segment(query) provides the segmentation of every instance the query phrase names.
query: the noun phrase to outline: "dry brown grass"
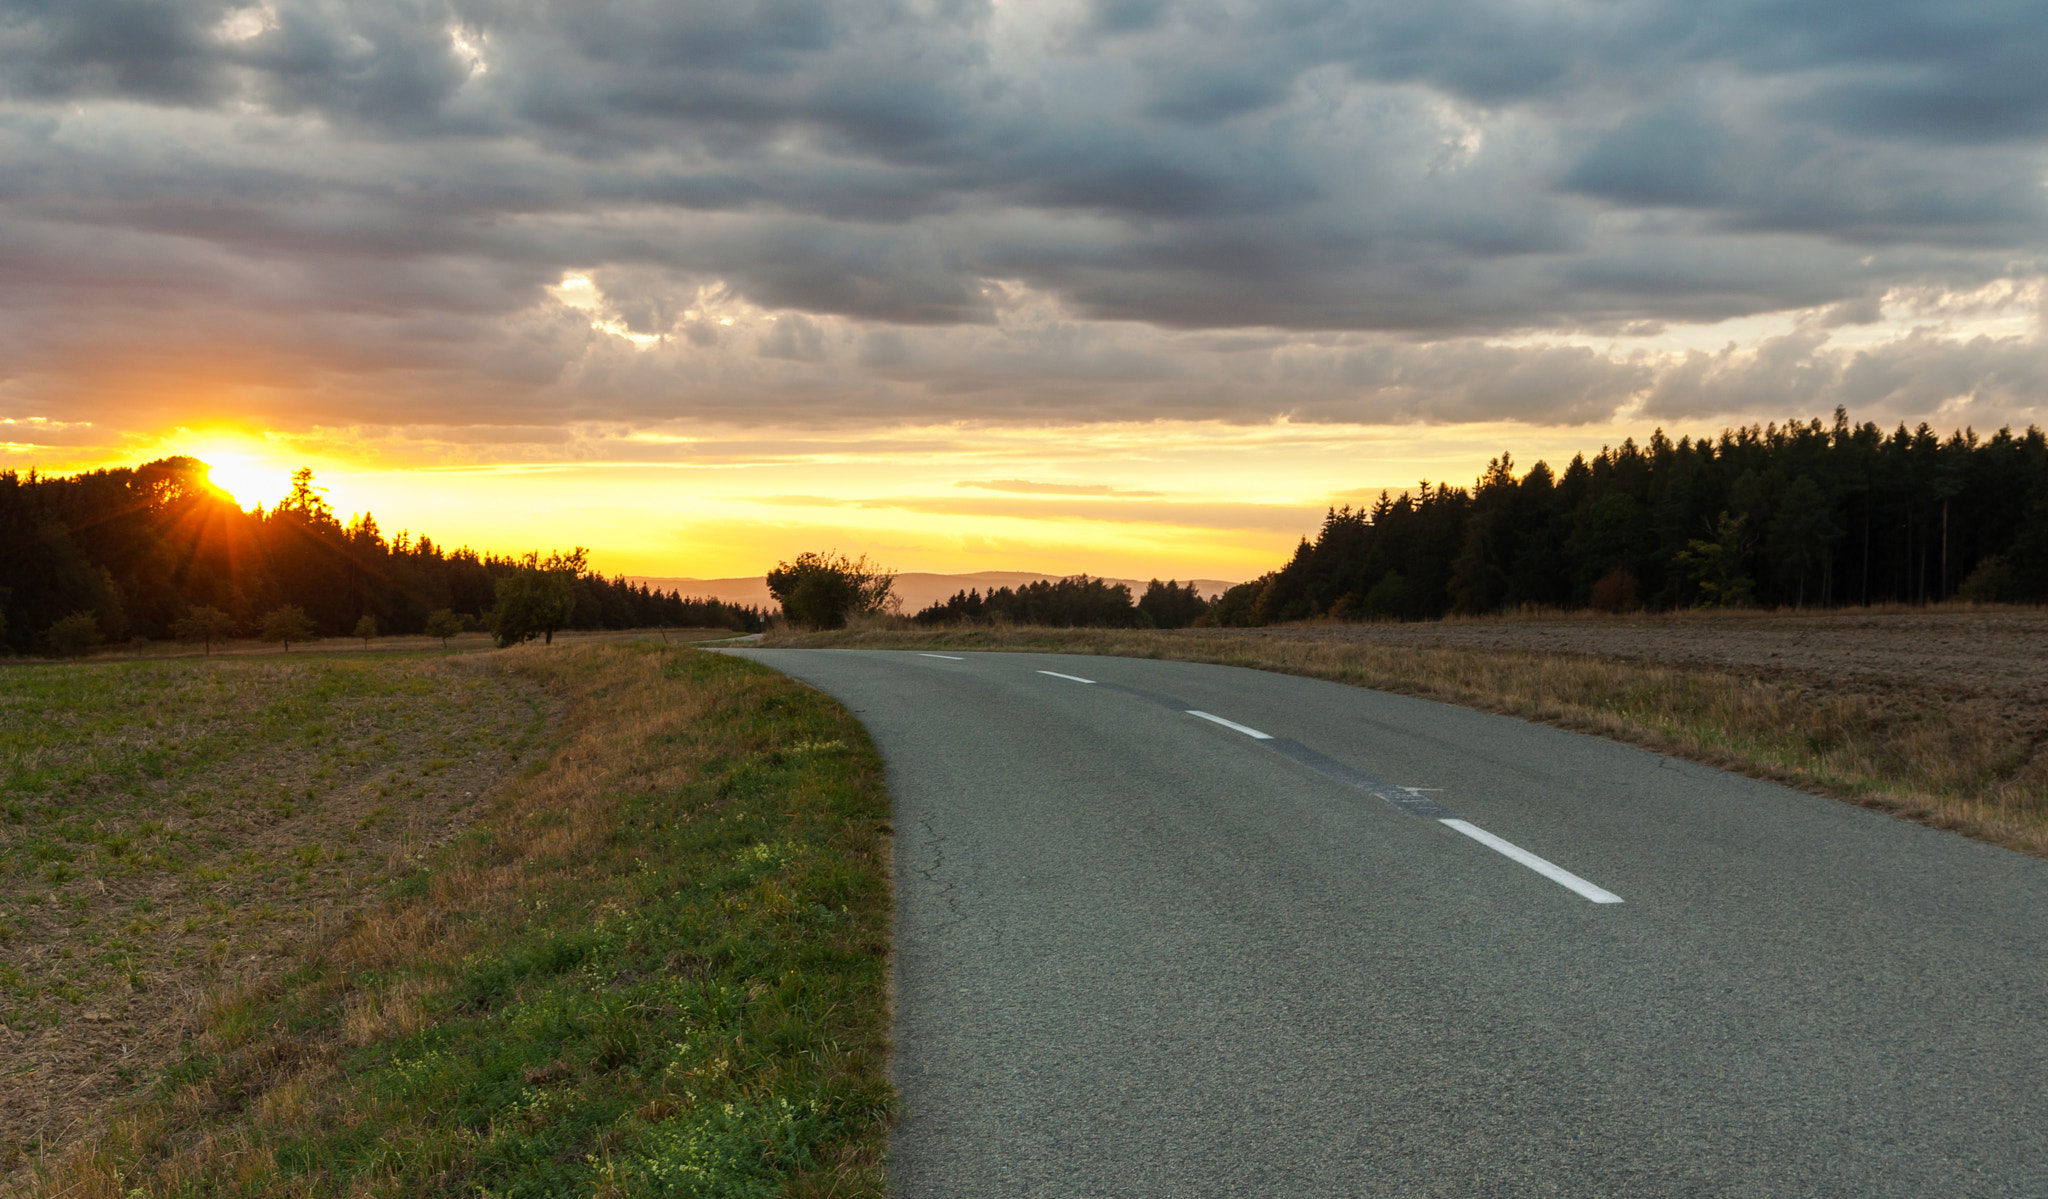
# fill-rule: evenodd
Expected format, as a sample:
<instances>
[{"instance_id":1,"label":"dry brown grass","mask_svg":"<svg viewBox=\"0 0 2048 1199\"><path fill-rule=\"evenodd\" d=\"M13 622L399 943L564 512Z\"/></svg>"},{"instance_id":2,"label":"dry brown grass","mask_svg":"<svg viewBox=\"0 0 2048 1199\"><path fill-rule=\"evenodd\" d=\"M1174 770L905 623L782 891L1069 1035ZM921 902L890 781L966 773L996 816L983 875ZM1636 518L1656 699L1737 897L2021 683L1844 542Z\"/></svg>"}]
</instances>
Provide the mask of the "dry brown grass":
<instances>
[{"instance_id":1,"label":"dry brown grass","mask_svg":"<svg viewBox=\"0 0 2048 1199\"><path fill-rule=\"evenodd\" d=\"M1574 729L1808 790L2048 857L2048 613L2035 610L1969 609L1613 618L1541 615L1414 625L1308 625L1273 629L1152 631L993 628L923 631L897 626L818 634L771 633L764 644L794 647L968 649L1087 653L1200 661L1292 673L1449 702Z\"/></svg>"}]
</instances>

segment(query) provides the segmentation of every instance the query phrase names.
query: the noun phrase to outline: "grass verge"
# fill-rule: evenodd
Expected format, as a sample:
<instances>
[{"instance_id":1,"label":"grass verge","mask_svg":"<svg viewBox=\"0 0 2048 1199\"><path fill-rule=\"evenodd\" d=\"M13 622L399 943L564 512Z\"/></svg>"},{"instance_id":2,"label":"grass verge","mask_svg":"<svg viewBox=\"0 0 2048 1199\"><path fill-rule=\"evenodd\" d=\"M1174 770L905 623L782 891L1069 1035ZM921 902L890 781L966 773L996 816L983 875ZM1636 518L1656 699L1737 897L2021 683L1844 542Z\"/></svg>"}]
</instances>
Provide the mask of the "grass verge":
<instances>
[{"instance_id":1,"label":"grass verge","mask_svg":"<svg viewBox=\"0 0 2048 1199\"><path fill-rule=\"evenodd\" d=\"M1540 721L1790 785L2041 856L2048 856L2048 741L2038 712L2021 711L1998 697L1943 691L1833 685L1631 661L1591 654L1379 644L1351 639L1318 639L1312 629L1151 631L993 627L931 630L872 628L810 634L772 632L762 644L779 647L953 649L1079 653L1198 661L1306 675Z\"/></svg>"},{"instance_id":2,"label":"grass verge","mask_svg":"<svg viewBox=\"0 0 2048 1199\"><path fill-rule=\"evenodd\" d=\"M823 696L743 660L656 645L615 643L508 651L501 666L552 691L563 712L557 751L503 786L477 825L389 884L385 901L349 919L285 976L214 1002L190 1051L145 1098L112 1115L103 1132L40 1164L29 1189L38 1196L347 1195L853 1196L881 1193L880 1155L894 1097L886 1081L889 811L878 757L853 718Z\"/></svg>"}]
</instances>

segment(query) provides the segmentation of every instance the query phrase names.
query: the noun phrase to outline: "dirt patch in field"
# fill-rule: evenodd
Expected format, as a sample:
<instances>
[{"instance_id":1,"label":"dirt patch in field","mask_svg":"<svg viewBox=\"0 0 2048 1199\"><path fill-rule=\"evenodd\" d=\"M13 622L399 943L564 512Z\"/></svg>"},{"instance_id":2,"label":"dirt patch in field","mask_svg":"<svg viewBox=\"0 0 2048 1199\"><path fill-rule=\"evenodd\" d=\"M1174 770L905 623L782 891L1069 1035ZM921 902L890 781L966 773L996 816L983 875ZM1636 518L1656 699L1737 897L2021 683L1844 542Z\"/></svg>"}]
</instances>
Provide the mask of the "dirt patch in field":
<instances>
[{"instance_id":1,"label":"dirt patch in field","mask_svg":"<svg viewBox=\"0 0 2048 1199\"><path fill-rule=\"evenodd\" d=\"M210 1003L289 970L301 947L477 817L487 794L536 750L551 711L536 685L496 670L487 657L297 655L33 667L0 672L0 952L0 1174L79 1134L105 1102L149 1083L199 1025Z\"/></svg>"}]
</instances>

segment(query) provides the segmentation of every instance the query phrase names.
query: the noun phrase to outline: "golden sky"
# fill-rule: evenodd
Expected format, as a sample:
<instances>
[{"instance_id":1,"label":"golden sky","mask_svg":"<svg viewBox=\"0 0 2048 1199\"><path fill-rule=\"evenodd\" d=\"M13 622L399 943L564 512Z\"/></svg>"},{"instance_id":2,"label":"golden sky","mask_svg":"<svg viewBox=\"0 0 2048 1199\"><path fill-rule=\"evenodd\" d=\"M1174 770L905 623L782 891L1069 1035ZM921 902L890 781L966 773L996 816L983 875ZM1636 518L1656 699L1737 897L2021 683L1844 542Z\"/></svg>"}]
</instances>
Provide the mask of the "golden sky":
<instances>
[{"instance_id":1,"label":"golden sky","mask_svg":"<svg viewBox=\"0 0 2048 1199\"><path fill-rule=\"evenodd\" d=\"M855 437L753 430L693 442L688 460L549 461L462 465L401 463L327 437L184 428L139 438L133 450L103 461L83 457L58 469L124 464L170 454L189 454L214 464L214 480L246 506L276 501L297 465L310 466L339 513L372 512L388 536L406 528L450 547L464 544L497 550L589 544L598 569L625 574L718 577L754 574L803 550L833 547L873 556L897 569L956 572L993 569L1236 580L1274 569L1328 508L1367 501L1383 486L1397 491L1423 478L1468 484L1491 456L1511 447L1525 465L1546 452L1563 461L1576 448L1598 449L1598 432L1491 423L1418 429L1277 425L1250 427L1183 422L1031 429L911 428Z\"/></svg>"}]
</instances>

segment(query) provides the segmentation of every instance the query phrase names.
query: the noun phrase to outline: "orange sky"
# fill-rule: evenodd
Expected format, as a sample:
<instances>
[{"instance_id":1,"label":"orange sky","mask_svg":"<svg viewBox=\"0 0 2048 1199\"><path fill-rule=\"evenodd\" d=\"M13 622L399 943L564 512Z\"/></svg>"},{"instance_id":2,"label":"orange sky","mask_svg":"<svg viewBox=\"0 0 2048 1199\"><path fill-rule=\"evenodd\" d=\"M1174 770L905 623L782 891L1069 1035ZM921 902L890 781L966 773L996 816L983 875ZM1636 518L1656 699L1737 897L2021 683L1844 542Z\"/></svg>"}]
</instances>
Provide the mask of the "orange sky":
<instances>
[{"instance_id":1,"label":"orange sky","mask_svg":"<svg viewBox=\"0 0 2048 1199\"><path fill-rule=\"evenodd\" d=\"M1313 534L1323 510L1428 478L1466 485L1505 447L1525 466L1544 456L1558 462L1643 430L1562 429L1498 423L1430 428L1166 422L1036 429L919 428L864 435L728 430L689 443L687 455L649 453L639 460L460 463L405 461L406 447L336 436L179 429L138 439L122 453L43 459L41 468L60 472L186 453L214 463L216 481L246 505L276 500L296 465L311 465L338 513L373 512L388 535L406 528L446 544L505 551L587 544L600 571L632 574L713 577L757 574L804 549L834 548L870 555L897 569L954 572L1007 568L1138 577L1248 578L1280 565L1299 537Z\"/></svg>"}]
</instances>

